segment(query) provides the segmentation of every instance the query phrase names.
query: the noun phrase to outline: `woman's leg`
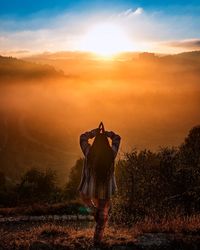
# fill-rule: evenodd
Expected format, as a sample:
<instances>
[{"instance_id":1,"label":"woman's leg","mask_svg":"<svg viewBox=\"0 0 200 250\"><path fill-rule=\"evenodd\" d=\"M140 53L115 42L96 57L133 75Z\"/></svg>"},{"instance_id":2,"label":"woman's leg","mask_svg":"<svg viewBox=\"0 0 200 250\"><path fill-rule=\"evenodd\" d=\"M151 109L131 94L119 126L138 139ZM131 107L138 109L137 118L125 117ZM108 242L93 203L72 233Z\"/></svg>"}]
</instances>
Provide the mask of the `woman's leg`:
<instances>
[{"instance_id":1,"label":"woman's leg","mask_svg":"<svg viewBox=\"0 0 200 250\"><path fill-rule=\"evenodd\" d=\"M108 213L110 205L110 199L99 199L96 201L97 209L95 216L96 225L94 235L94 244L102 243L101 242L103 237L104 229L106 225L108 218Z\"/></svg>"}]
</instances>

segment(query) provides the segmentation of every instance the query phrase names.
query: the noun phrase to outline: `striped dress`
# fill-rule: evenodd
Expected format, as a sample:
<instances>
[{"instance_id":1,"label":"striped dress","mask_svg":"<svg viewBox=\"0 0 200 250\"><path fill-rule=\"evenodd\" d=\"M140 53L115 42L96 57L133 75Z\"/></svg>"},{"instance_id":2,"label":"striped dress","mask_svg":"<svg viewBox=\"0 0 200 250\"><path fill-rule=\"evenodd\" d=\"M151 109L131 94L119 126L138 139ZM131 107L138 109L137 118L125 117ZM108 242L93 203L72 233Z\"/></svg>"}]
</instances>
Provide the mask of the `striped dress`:
<instances>
[{"instance_id":1,"label":"striped dress","mask_svg":"<svg viewBox=\"0 0 200 250\"><path fill-rule=\"evenodd\" d=\"M85 195L90 198L103 199L110 199L113 194L117 191L117 187L115 178L114 169L114 165L113 168L113 172L111 175L109 180L105 183L97 186L97 185L94 178L90 173L87 163L87 157L91 146L89 143L89 139L91 139L95 137L98 129L93 129L93 130L83 133L80 137L80 145L82 150L85 157L82 173L80 185L79 184L78 190L81 194ZM111 145L113 152L115 158L116 156L119 148L120 140L121 140L120 136L111 131L110 132L106 131L106 136L110 138L112 141L112 145Z\"/></svg>"}]
</instances>

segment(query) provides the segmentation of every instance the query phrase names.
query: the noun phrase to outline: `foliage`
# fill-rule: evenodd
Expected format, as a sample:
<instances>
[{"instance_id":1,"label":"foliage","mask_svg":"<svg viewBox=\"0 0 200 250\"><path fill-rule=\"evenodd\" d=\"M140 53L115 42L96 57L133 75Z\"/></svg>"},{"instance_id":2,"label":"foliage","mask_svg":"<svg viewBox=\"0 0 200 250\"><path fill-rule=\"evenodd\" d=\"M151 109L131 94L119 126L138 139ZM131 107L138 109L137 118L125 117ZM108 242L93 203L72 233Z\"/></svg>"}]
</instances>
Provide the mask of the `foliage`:
<instances>
[{"instance_id":1,"label":"foliage","mask_svg":"<svg viewBox=\"0 0 200 250\"><path fill-rule=\"evenodd\" d=\"M65 187L64 191L64 195L66 199L71 200L76 198L77 196L77 189L80 182L82 169L83 167L83 159L81 158L77 160L75 164L72 168L69 175L69 179Z\"/></svg>"},{"instance_id":2,"label":"foliage","mask_svg":"<svg viewBox=\"0 0 200 250\"><path fill-rule=\"evenodd\" d=\"M130 221L130 215L133 215L133 220L147 216L153 216L155 215L162 216L164 212L168 214L171 214L177 210L181 213L187 214L191 214L200 210L200 159L200 125L192 129L182 145L178 148L162 148L157 152L152 152L148 150L144 150L140 151L134 150L130 153L126 153L124 159L119 161L116 167L116 175L118 186L118 194L115 198L115 215L120 212L123 216L124 221Z\"/></svg>"},{"instance_id":3,"label":"foliage","mask_svg":"<svg viewBox=\"0 0 200 250\"><path fill-rule=\"evenodd\" d=\"M48 169L44 172L40 172L39 170L33 168L28 171L22 176L21 181L18 187L18 191L19 199L25 201L30 201L31 199L31 202L36 201L45 201L50 200L54 193L58 191L56 184L56 172L50 169Z\"/></svg>"},{"instance_id":4,"label":"foliage","mask_svg":"<svg viewBox=\"0 0 200 250\"><path fill-rule=\"evenodd\" d=\"M200 211L200 125L192 128L182 144L178 148L170 147L161 148L155 152L148 150L133 150L125 154L116 164L115 173L118 189L117 195L113 199L113 207L111 217L112 221L128 224L147 216L161 216L176 213L189 215ZM9 184L4 173L0 172L0 204L5 206L27 204L47 202L52 203L62 202L65 200L75 200L77 197L77 189L80 182L83 165L83 159L79 158L71 169L68 180L65 186L62 190L57 186L57 181L56 172L50 169L43 172L33 168L26 172L21 178L20 183L11 185Z\"/></svg>"}]
</instances>

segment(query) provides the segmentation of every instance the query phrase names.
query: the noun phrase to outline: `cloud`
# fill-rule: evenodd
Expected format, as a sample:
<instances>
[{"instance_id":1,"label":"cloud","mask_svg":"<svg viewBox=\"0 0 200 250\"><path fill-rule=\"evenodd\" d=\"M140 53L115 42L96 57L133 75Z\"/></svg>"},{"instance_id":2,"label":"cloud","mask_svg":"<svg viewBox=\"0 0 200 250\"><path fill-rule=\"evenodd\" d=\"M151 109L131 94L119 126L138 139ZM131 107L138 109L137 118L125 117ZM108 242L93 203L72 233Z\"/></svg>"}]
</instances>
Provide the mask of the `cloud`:
<instances>
[{"instance_id":1,"label":"cloud","mask_svg":"<svg viewBox=\"0 0 200 250\"><path fill-rule=\"evenodd\" d=\"M143 8L139 7L136 9L134 9L130 8L126 10L125 11L120 13L119 15L118 13L118 17L129 17L138 16L142 14L143 14L144 10Z\"/></svg>"},{"instance_id":2,"label":"cloud","mask_svg":"<svg viewBox=\"0 0 200 250\"><path fill-rule=\"evenodd\" d=\"M144 10L142 7L125 9L121 12L112 11L107 13L95 12L88 13L68 12L57 13L56 15L47 15L44 13L38 13L29 17L26 21L14 17L10 19L0 17L0 21L1 25L0 30L0 52L5 51L9 52L14 51L19 57L24 55L27 53L19 53L15 51L27 50L33 52L67 50L77 50L81 40L93 24L107 21L119 25L130 39L136 49L143 50L151 49L156 51L159 49L163 51L167 50L174 52L186 50L192 50L200 49L199 26L200 17L173 13L169 15L162 11ZM188 40L190 39L187 38L197 38Z\"/></svg>"},{"instance_id":3,"label":"cloud","mask_svg":"<svg viewBox=\"0 0 200 250\"><path fill-rule=\"evenodd\" d=\"M171 47L183 48L184 49L196 49L194 50L198 49L196 50L200 49L200 39L185 39L187 40L172 41L165 43L167 45Z\"/></svg>"},{"instance_id":4,"label":"cloud","mask_svg":"<svg viewBox=\"0 0 200 250\"><path fill-rule=\"evenodd\" d=\"M133 13L133 15L140 15L144 12L143 8L140 7L136 9Z\"/></svg>"},{"instance_id":5,"label":"cloud","mask_svg":"<svg viewBox=\"0 0 200 250\"><path fill-rule=\"evenodd\" d=\"M20 58L32 55L33 54L32 51L28 50L9 50L11 51L7 50L6 51L4 50L1 51L0 49L0 55L7 56L9 56L20 57Z\"/></svg>"},{"instance_id":6,"label":"cloud","mask_svg":"<svg viewBox=\"0 0 200 250\"><path fill-rule=\"evenodd\" d=\"M88 23L87 20L79 21L77 15L73 15L70 13L62 13L62 15L53 16L51 17L37 16L37 15L32 18L26 20L26 23L22 20L13 18L12 20L2 19L0 17L0 24L2 20L4 25L0 27L0 54L9 55L13 55L21 57L25 55L26 53L17 53L20 51L27 50L27 53L39 53L43 51L71 50L76 50L79 39L80 41L81 32Z\"/></svg>"}]
</instances>

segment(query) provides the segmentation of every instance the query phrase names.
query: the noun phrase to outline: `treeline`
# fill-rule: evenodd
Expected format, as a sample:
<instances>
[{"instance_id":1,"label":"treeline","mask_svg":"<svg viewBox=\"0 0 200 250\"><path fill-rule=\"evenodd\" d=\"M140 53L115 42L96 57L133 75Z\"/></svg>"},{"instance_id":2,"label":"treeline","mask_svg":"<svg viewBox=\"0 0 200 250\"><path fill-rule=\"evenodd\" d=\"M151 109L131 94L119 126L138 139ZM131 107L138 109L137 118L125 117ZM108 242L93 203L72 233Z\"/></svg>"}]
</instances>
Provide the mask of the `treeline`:
<instances>
[{"instance_id":1,"label":"treeline","mask_svg":"<svg viewBox=\"0 0 200 250\"><path fill-rule=\"evenodd\" d=\"M192 128L182 144L178 147L167 148L161 148L156 153L146 149L139 151L135 149L125 154L123 158L116 163L116 169L115 173L118 187L118 193L113 199L113 207L112 218L131 222L130 218L135 219L153 215L160 216L166 215L175 212L188 215L200 211L200 125ZM68 181L64 188L59 188L57 184L56 173L50 169L45 172L41 172L33 168L23 175L20 182L16 184L9 184L4 174L0 173L0 200L1 206L17 205L26 203L27 204L34 202L46 202L53 203L77 199L77 188L80 181L83 159L79 159L71 170Z\"/></svg>"},{"instance_id":2,"label":"treeline","mask_svg":"<svg viewBox=\"0 0 200 250\"><path fill-rule=\"evenodd\" d=\"M60 187L58 180L57 172L49 168L44 171L34 168L32 168L27 171L21 176L20 180L15 180L11 179L4 174L4 172L0 171L0 207L12 207L24 205L39 204L52 204L65 202L72 201L76 200L77 196L76 190L80 180L83 159L79 159L75 165L72 169L70 174L69 181L62 187ZM76 170L78 166L78 171Z\"/></svg>"},{"instance_id":3,"label":"treeline","mask_svg":"<svg viewBox=\"0 0 200 250\"><path fill-rule=\"evenodd\" d=\"M154 215L157 217L174 213L187 215L199 212L200 210L200 126L196 126L190 130L189 135L186 137L184 142L178 148L162 148L157 152L152 152L149 150L144 150L140 151L134 150L130 153L126 153L124 158L117 163L116 171L116 175L118 186L118 194L115 200L115 209L117 213L121 213L124 215L118 217L126 219L124 220L130 222L130 215L133 215L133 219Z\"/></svg>"},{"instance_id":4,"label":"treeline","mask_svg":"<svg viewBox=\"0 0 200 250\"><path fill-rule=\"evenodd\" d=\"M26 204L39 203L44 203L48 202L53 203L58 201L62 190L58 188L57 183L57 179L56 172L48 168L45 172L43 172L34 168L32 168L25 173L18 182L14 182L5 176L3 172L0 172L0 206L2 207L17 206Z\"/></svg>"},{"instance_id":5,"label":"treeline","mask_svg":"<svg viewBox=\"0 0 200 250\"><path fill-rule=\"evenodd\" d=\"M56 71L54 67L49 65L43 65L35 63L29 62L11 57L6 57L0 56L0 79L5 80L11 80L15 81L19 79L31 79L49 77L64 77L64 73L61 71Z\"/></svg>"}]
</instances>

